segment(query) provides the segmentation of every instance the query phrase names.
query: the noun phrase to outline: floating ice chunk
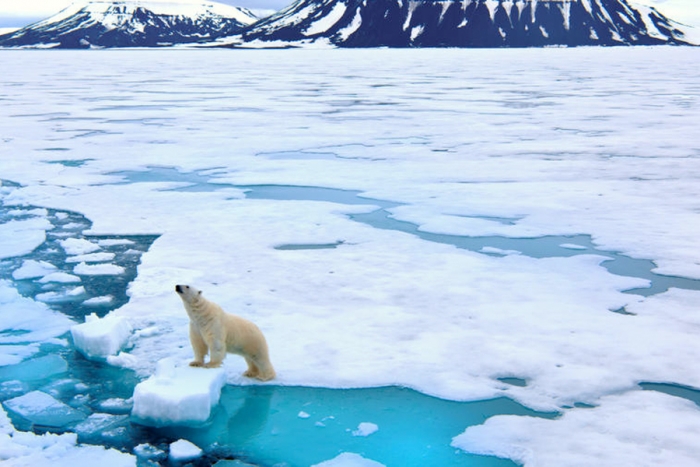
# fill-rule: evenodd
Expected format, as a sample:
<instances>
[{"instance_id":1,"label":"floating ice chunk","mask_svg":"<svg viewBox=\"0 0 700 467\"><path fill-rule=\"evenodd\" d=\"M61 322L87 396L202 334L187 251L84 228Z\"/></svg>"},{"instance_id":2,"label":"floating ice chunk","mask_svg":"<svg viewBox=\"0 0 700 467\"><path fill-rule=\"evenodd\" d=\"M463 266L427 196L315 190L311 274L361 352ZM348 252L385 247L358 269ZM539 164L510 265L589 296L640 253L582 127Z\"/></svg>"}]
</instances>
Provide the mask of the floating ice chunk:
<instances>
[{"instance_id":1,"label":"floating ice chunk","mask_svg":"<svg viewBox=\"0 0 700 467\"><path fill-rule=\"evenodd\" d=\"M34 278L42 277L57 270L56 266L46 261L28 260L24 260L21 267L14 271L12 275L15 280L33 279Z\"/></svg>"},{"instance_id":2,"label":"floating ice chunk","mask_svg":"<svg viewBox=\"0 0 700 467\"><path fill-rule=\"evenodd\" d=\"M306 412L302 411L301 410L298 414L298 417L304 419L306 419L310 418L311 415Z\"/></svg>"},{"instance_id":3,"label":"floating ice chunk","mask_svg":"<svg viewBox=\"0 0 700 467\"><path fill-rule=\"evenodd\" d=\"M59 356L54 354L50 354L37 358L28 360L15 365L0 367L0 381L8 381L12 380L27 381L36 381L60 374L66 372L68 368L67 362Z\"/></svg>"},{"instance_id":4,"label":"floating ice chunk","mask_svg":"<svg viewBox=\"0 0 700 467\"><path fill-rule=\"evenodd\" d=\"M148 443L144 443L136 446L133 451L135 455L142 459L151 460L157 461L166 458L166 453L162 450Z\"/></svg>"},{"instance_id":5,"label":"floating ice chunk","mask_svg":"<svg viewBox=\"0 0 700 467\"><path fill-rule=\"evenodd\" d=\"M479 252L487 254L493 254L505 256L512 255L520 255L523 253L517 250L504 249L493 247L487 247L480 248Z\"/></svg>"},{"instance_id":6,"label":"floating ice chunk","mask_svg":"<svg viewBox=\"0 0 700 467\"><path fill-rule=\"evenodd\" d=\"M36 354L39 350L38 346L34 344L35 345L0 345L0 367L19 363L26 358Z\"/></svg>"},{"instance_id":7,"label":"floating ice chunk","mask_svg":"<svg viewBox=\"0 0 700 467\"><path fill-rule=\"evenodd\" d=\"M84 239L69 238L59 242L67 254L71 256L76 255L80 255L84 254L91 253L100 249L100 246L94 243Z\"/></svg>"},{"instance_id":8,"label":"floating ice chunk","mask_svg":"<svg viewBox=\"0 0 700 467\"><path fill-rule=\"evenodd\" d=\"M35 296L35 299L41 302L48 303L58 303L74 301L75 300L86 293L84 286L80 286L69 290L65 291L58 292L54 291L42 293Z\"/></svg>"},{"instance_id":9,"label":"floating ice chunk","mask_svg":"<svg viewBox=\"0 0 700 467\"><path fill-rule=\"evenodd\" d=\"M113 414L123 414L128 413L132 410L133 406L133 399L110 398L103 401L98 404L98 406L102 411Z\"/></svg>"},{"instance_id":10,"label":"floating ice chunk","mask_svg":"<svg viewBox=\"0 0 700 467\"><path fill-rule=\"evenodd\" d=\"M107 364L114 366L128 368L133 368L137 365L138 359L134 356L128 353L120 352L116 355L112 355L107 357Z\"/></svg>"},{"instance_id":11,"label":"floating ice chunk","mask_svg":"<svg viewBox=\"0 0 700 467\"><path fill-rule=\"evenodd\" d=\"M129 424L129 415L117 415L101 413L94 413L74 427L75 431L78 435L79 441L92 444L98 444L106 438L111 438L118 437L122 432L126 432L125 426Z\"/></svg>"},{"instance_id":12,"label":"floating ice chunk","mask_svg":"<svg viewBox=\"0 0 700 467\"><path fill-rule=\"evenodd\" d=\"M126 239L103 239L98 241L99 246L111 246L126 245L130 245L134 244L134 241Z\"/></svg>"},{"instance_id":13,"label":"floating ice chunk","mask_svg":"<svg viewBox=\"0 0 700 467\"><path fill-rule=\"evenodd\" d=\"M566 244L561 244L560 247L563 248L573 250L585 250L588 248L587 247L582 245L569 243L564 243Z\"/></svg>"},{"instance_id":14,"label":"floating ice chunk","mask_svg":"<svg viewBox=\"0 0 700 467\"><path fill-rule=\"evenodd\" d=\"M81 282L80 277L70 274L62 272L55 272L47 275L43 277L38 281L41 283L48 283L52 282L61 283L74 283Z\"/></svg>"},{"instance_id":15,"label":"floating ice chunk","mask_svg":"<svg viewBox=\"0 0 700 467\"><path fill-rule=\"evenodd\" d=\"M103 359L116 354L122 349L131 335L132 327L128 320L122 317L115 316L110 314L101 319L94 313L86 317L86 322L72 327L71 332L75 346L87 359Z\"/></svg>"},{"instance_id":16,"label":"floating ice chunk","mask_svg":"<svg viewBox=\"0 0 700 467\"><path fill-rule=\"evenodd\" d=\"M2 316L0 323L0 344L39 342L60 336L68 331L73 322L66 316L49 308L44 304L21 296L17 290L7 281L0 281L0 312Z\"/></svg>"},{"instance_id":17,"label":"floating ice chunk","mask_svg":"<svg viewBox=\"0 0 700 467\"><path fill-rule=\"evenodd\" d=\"M83 305L92 306L96 306L109 305L114 301L114 297L110 295L94 297L83 302Z\"/></svg>"},{"instance_id":18,"label":"floating ice chunk","mask_svg":"<svg viewBox=\"0 0 700 467\"><path fill-rule=\"evenodd\" d=\"M120 275L124 273L125 269L120 266L112 264L101 264L89 265L84 262L82 262L74 267L74 273L80 275Z\"/></svg>"},{"instance_id":19,"label":"floating ice chunk","mask_svg":"<svg viewBox=\"0 0 700 467\"><path fill-rule=\"evenodd\" d=\"M373 423L369 422L363 422L359 424L357 429L352 432L353 436L366 437L374 433L379 429L377 425Z\"/></svg>"},{"instance_id":20,"label":"floating ice chunk","mask_svg":"<svg viewBox=\"0 0 700 467\"><path fill-rule=\"evenodd\" d=\"M15 220L0 224L0 259L26 255L30 253L46 241L46 230L52 228L52 224L47 219L41 218L34 218L26 220Z\"/></svg>"},{"instance_id":21,"label":"floating ice chunk","mask_svg":"<svg viewBox=\"0 0 700 467\"><path fill-rule=\"evenodd\" d=\"M170 359L164 359L159 362L155 375L137 385L134 391L134 406L132 412L132 416L141 423L154 426L198 424L205 421L210 417L211 408L219 402L221 390L226 381L225 371L221 368L212 369L187 367L176 367Z\"/></svg>"},{"instance_id":22,"label":"floating ice chunk","mask_svg":"<svg viewBox=\"0 0 700 467\"><path fill-rule=\"evenodd\" d=\"M183 439L181 439L170 444L170 449L169 458L173 461L180 462L195 459L202 455L202 450L191 442Z\"/></svg>"},{"instance_id":23,"label":"floating ice chunk","mask_svg":"<svg viewBox=\"0 0 700 467\"><path fill-rule=\"evenodd\" d=\"M113 260L115 257L115 253L103 252L96 253L92 253L73 256L67 258L66 261L68 263L93 262L105 262Z\"/></svg>"},{"instance_id":24,"label":"floating ice chunk","mask_svg":"<svg viewBox=\"0 0 700 467\"><path fill-rule=\"evenodd\" d=\"M5 401L4 404L7 409L25 419L33 425L56 428L63 427L68 425L85 419L86 415L79 411L74 409L51 396L41 391L33 391L24 395Z\"/></svg>"},{"instance_id":25,"label":"floating ice chunk","mask_svg":"<svg viewBox=\"0 0 700 467\"><path fill-rule=\"evenodd\" d=\"M114 467L136 467L136 461L134 456L111 449L106 449L100 446L85 446L77 444L77 436L74 432L58 435L52 434L36 435L30 432L20 432L15 430L5 412L0 407L0 457L4 467L50 466L55 467L72 467L86 465L96 465Z\"/></svg>"},{"instance_id":26,"label":"floating ice chunk","mask_svg":"<svg viewBox=\"0 0 700 467\"><path fill-rule=\"evenodd\" d=\"M0 399L4 400L19 396L29 391L29 384L20 381L14 380L12 381L7 381L0 383Z\"/></svg>"},{"instance_id":27,"label":"floating ice chunk","mask_svg":"<svg viewBox=\"0 0 700 467\"><path fill-rule=\"evenodd\" d=\"M365 458L358 454L345 452L341 454L333 459L316 464L310 467L384 467L384 464Z\"/></svg>"}]
</instances>

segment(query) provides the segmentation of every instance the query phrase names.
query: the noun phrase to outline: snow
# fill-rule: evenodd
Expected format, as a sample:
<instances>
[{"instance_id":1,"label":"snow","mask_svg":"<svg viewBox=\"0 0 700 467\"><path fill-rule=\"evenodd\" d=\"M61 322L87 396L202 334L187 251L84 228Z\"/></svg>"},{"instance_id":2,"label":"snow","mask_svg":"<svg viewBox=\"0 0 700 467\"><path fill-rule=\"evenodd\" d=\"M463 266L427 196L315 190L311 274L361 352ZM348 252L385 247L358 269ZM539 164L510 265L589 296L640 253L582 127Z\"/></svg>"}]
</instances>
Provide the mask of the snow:
<instances>
[{"instance_id":1,"label":"snow","mask_svg":"<svg viewBox=\"0 0 700 467\"><path fill-rule=\"evenodd\" d=\"M164 359L159 362L155 375L137 385L134 391L134 401L132 416L141 423L155 426L176 425L190 425L205 422L210 416L211 410L218 402L222 388L226 382L226 372L221 368L212 369L183 366L176 366L175 362L169 359Z\"/></svg>"},{"instance_id":2,"label":"snow","mask_svg":"<svg viewBox=\"0 0 700 467\"><path fill-rule=\"evenodd\" d=\"M304 31L304 35L310 36L322 33L327 31L339 21L345 13L347 7L346 3L338 2L333 7L329 13L325 15L320 19L314 22Z\"/></svg>"},{"instance_id":3,"label":"snow","mask_svg":"<svg viewBox=\"0 0 700 467\"><path fill-rule=\"evenodd\" d=\"M415 223L423 233L521 238L588 234L597 249L655 261L657 272L700 279L698 162L700 101L697 85L698 49L665 47L513 50L436 50L136 51L48 52L0 51L4 111L0 115L2 178L20 184L0 191L4 206L36 206L80 212L93 223L85 235L161 235L141 258L137 277L128 285L129 302L111 313L129 321L136 330L125 350L106 361L136 370L142 381L134 396L134 415L144 415L154 424L188 423L210 417L220 384L258 384L242 376L245 360L229 354L221 371L176 366L152 376L159 360L169 356L182 366L192 358L185 311L172 289L175 283L192 283L227 310L253 320L267 336L278 377L274 384L339 388L402 385L451 400L480 400L506 395L530 407L564 412L560 420L508 417L491 419L454 442L462 450L500 453L521 461L546 463L550 452L559 465L596 465L609 454L617 465L641 465L638 455L659 456L658 465L691 465L698 453L683 440L696 428L698 408L676 398L638 391L639 381L662 381L700 388L699 291L676 287L649 297L622 292L646 284L645 279L614 275L600 264L609 257L570 248L572 257L491 256L352 220L374 209L374 198L402 204L388 210L395 220ZM58 338L74 323L38 301L22 296L9 279L0 282L2 360L28 366L41 342ZM30 219L13 218L2 224L2 255L11 259L34 251L51 227L41 215ZM366 205L332 199L254 199L255 185L290 185L361 191ZM44 277L56 271L29 254L17 277ZM191 191L153 166L209 178ZM70 256L98 253L102 243L63 241ZM278 250L275 245L339 245L334 249ZM279 153L326 153L326 158L267 158ZM140 184L122 179L115 172L143 172ZM382 421L379 433L354 441L370 442L390 432ZM66 159L91 161L77 167L46 162ZM504 385L503 376L522 378L523 386ZM353 430L372 413L343 427ZM92 276L90 280L113 280L113 276ZM155 74L170 82L150 82ZM290 413L296 422L301 403ZM610 312L624 307L630 315ZM190 413L175 414L180 405Z\"/></svg>"},{"instance_id":4,"label":"snow","mask_svg":"<svg viewBox=\"0 0 700 467\"><path fill-rule=\"evenodd\" d=\"M95 359L105 359L109 356L117 354L125 345L132 333L132 327L128 320L123 317L117 316L110 314L103 318L99 318L94 313L86 317L85 323L71 327L71 333L74 345L86 358Z\"/></svg>"}]
</instances>

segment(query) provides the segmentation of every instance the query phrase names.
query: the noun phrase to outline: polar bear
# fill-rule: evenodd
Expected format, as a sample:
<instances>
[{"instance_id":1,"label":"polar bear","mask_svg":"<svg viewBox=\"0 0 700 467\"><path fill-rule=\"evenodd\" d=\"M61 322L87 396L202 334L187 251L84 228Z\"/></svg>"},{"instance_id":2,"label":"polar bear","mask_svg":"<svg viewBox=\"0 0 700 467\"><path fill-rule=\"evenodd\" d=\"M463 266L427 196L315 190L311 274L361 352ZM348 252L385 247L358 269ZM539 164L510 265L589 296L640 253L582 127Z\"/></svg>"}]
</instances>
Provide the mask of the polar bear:
<instances>
[{"instance_id":1,"label":"polar bear","mask_svg":"<svg viewBox=\"0 0 700 467\"><path fill-rule=\"evenodd\" d=\"M190 328L189 333L195 359L191 362L189 366L203 366L209 368L215 368L220 366L227 352L243 356L249 367L243 376L252 377L265 381L275 378L275 372L269 358L268 347L265 338L259 328L253 323L243 318L227 313L218 305L204 298L201 291L188 285L176 285L175 290L182 300L190 319ZM209 362L205 364L203 359L208 352L210 356Z\"/></svg>"}]
</instances>

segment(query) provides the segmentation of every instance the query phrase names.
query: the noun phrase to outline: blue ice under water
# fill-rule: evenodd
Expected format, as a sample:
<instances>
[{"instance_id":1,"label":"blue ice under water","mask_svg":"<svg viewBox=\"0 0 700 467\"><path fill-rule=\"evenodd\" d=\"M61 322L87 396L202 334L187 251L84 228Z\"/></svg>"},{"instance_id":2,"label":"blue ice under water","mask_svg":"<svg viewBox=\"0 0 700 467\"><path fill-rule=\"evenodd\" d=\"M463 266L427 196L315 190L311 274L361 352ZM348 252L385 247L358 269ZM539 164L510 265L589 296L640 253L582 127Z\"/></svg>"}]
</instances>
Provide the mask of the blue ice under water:
<instances>
[{"instance_id":1,"label":"blue ice under water","mask_svg":"<svg viewBox=\"0 0 700 467\"><path fill-rule=\"evenodd\" d=\"M139 466L170 465L165 455L169 443L185 437L204 449L205 455L190 465L211 465L226 459L237 459L255 465L307 466L333 458L342 452L354 452L389 466L443 466L503 467L516 465L512 461L485 456L471 455L450 447L451 438L497 414L525 415L552 418L560 414L535 412L507 398L470 402L445 401L404 388L332 389L301 387L259 386L225 386L220 402L209 421L197 427L150 428L130 422L130 399L138 379L133 372L84 359L73 347L44 343L33 357L19 364L0 367L0 399L18 430L78 433L79 442L109 446L132 453L138 444L149 443L153 450L140 450ZM156 236L84 236L91 223L80 214L68 211L48 210L48 217L54 226L44 243L29 255L0 261L0 279L11 280L22 295L35 299L49 290L66 299L47 301L48 305L80 322L89 313L97 312L101 316L127 302L126 285L134 279L141 254L149 249ZM613 252L599 251L587 235L517 239L501 237L462 237L421 232L414 224L393 220L387 210L398 203L364 198L359 192L324 188L271 186L240 186L249 198L329 201L348 204L373 204L381 207L372 213L351 217L374 227L411 233L425 240L450 244L478 252L485 247L519 251L528 256L541 257L594 253L611 258L605 264L612 273L650 279L653 287L628 292L649 295L665 291L670 286L700 290L699 281L652 274L653 262L633 259ZM125 268L122 275L80 277L86 292L81 296L61 295L66 285L58 283L41 284L35 279L14 280L12 274L27 259L47 261L66 273L73 269L58 241L68 238L102 241L102 250L115 254L110 262ZM182 173L167 167L154 167L146 172L118 172L126 184L147 181L188 182L176 190L207 191L233 186L212 183L212 172ZM679 385L649 382L640 384L643 389L658 391L692 400L700 406L700 390ZM279 249L334 248L338 244L320 245L284 245ZM523 387L529 384L523 378L499 378L506 385ZM86 298L112 296L111 301L89 305ZM31 216L32 206L12 207L14 220L21 209ZM0 204L0 223L7 221L9 208ZM360 424L370 424L376 431L360 431ZM561 244L578 245L576 250ZM31 401L27 410L22 402Z\"/></svg>"}]
</instances>

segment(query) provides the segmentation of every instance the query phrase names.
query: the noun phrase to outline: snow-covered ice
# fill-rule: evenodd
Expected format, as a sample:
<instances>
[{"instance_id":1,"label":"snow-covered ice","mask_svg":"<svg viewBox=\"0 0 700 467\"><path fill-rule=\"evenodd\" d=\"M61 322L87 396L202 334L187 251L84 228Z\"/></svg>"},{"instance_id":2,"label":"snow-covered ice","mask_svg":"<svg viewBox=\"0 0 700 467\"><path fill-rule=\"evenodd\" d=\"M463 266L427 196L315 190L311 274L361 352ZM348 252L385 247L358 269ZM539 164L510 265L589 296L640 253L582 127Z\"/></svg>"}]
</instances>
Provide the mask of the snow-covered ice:
<instances>
[{"instance_id":1,"label":"snow-covered ice","mask_svg":"<svg viewBox=\"0 0 700 467\"><path fill-rule=\"evenodd\" d=\"M177 366L172 359L164 359L159 362L156 372L153 376L137 385L134 391L132 416L141 423L158 426L175 425L190 425L204 422L209 419L213 407L218 403L222 388L226 382L225 371L221 368L212 369L183 366Z\"/></svg>"},{"instance_id":2,"label":"snow-covered ice","mask_svg":"<svg viewBox=\"0 0 700 467\"><path fill-rule=\"evenodd\" d=\"M110 314L101 319L94 313L86 317L85 323L74 326L70 328L74 344L79 351L87 358L105 359L109 356L115 355L124 347L132 333L133 329L127 318Z\"/></svg>"},{"instance_id":3,"label":"snow-covered ice","mask_svg":"<svg viewBox=\"0 0 700 467\"><path fill-rule=\"evenodd\" d=\"M113 315L128 320L135 329L127 350L106 360L137 371L143 385L174 389L177 375L153 376L159 359L191 360L186 314L172 290L174 283L192 283L227 310L255 321L267 336L280 385L330 388L404 386L450 400L471 401L507 396L531 408L562 411L560 420L504 416L445 436L443 447L466 429L454 446L472 452L488 452L542 465L592 465L611 449L620 466L668 440L667 451L658 459L693 465L697 450L685 442L685 427L695 425L699 408L673 397L640 391L639 382L666 382L700 389L699 288L700 165L698 52L697 48L478 50L94 51L90 52L2 51L1 176L0 201L13 212L0 219L0 259L9 272L0 278L0 363L29 363L47 341L54 343L75 323L50 308L114 294L89 288L110 281L127 286L122 264L102 254L122 235L159 236L140 260L137 277L128 285L128 304L115 299ZM646 295L623 291L649 286L648 275L616 275L608 265L616 260L605 251L652 261L653 272L669 276L670 288ZM517 239L521 244L551 236L568 254L534 256L520 249L489 244L487 239ZM28 281L60 272L79 276L83 284L46 283L35 301L20 292ZM325 187L324 198L260 196L270 186ZM252 384L241 376L246 362L231 354L218 374L229 384ZM32 255L47 239L57 238L70 267ZM433 240L444 235L484 238L483 252ZM85 223L55 233L54 211L82 213ZM600 450L556 447L551 434L573 443L581 434L600 441ZM369 414L342 429L344 434L358 442L374 442L392 429L377 419L380 430L366 438L348 436ZM322 431L321 416L304 407L311 419L300 418L297 404L291 419ZM363 222L379 206L390 215L391 226ZM206 403L192 412L207 419L213 402L208 382L201 392ZM634 423L643 403L650 404L649 423ZM148 416L170 423L162 406ZM160 404L166 391L147 393ZM336 248L299 248L306 245L332 245ZM609 420L632 420L633 428ZM592 246L576 246L584 235ZM663 436L653 421L664 422Z\"/></svg>"}]
</instances>

